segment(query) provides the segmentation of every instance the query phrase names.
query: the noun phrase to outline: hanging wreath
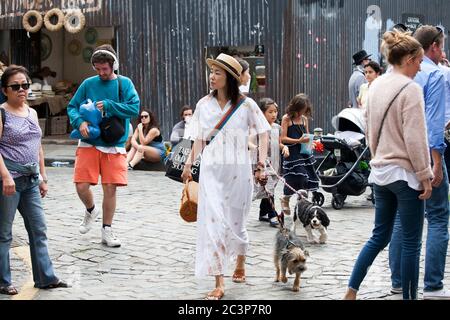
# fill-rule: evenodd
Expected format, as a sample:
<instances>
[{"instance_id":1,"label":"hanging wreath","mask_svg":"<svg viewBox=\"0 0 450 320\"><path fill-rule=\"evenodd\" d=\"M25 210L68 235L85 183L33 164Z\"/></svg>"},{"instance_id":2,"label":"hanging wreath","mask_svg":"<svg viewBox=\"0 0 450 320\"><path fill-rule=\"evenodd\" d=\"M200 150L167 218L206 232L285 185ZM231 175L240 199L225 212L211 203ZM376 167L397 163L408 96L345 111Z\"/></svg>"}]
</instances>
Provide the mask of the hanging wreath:
<instances>
[{"instance_id":1,"label":"hanging wreath","mask_svg":"<svg viewBox=\"0 0 450 320\"><path fill-rule=\"evenodd\" d=\"M82 30L83 30L86 24L86 20L84 14L80 11L82 10L70 10L72 11L68 11L65 17L64 26L65 28L68 32L73 34L78 33Z\"/></svg>"},{"instance_id":2,"label":"hanging wreath","mask_svg":"<svg viewBox=\"0 0 450 320\"><path fill-rule=\"evenodd\" d=\"M43 19L41 15L38 11L34 10L30 10L24 14L22 22L24 28L27 32L34 33L38 32L42 27L43 23ZM36 20L36 24L33 26L31 26L30 19L34 17Z\"/></svg>"},{"instance_id":3,"label":"hanging wreath","mask_svg":"<svg viewBox=\"0 0 450 320\"><path fill-rule=\"evenodd\" d=\"M47 12L44 18L44 24L46 28L50 31L55 32L53 31L58 31L63 28L64 22L65 19L64 14L60 9L56 8L53 9ZM56 16L57 18L57 22L58 23L54 24L51 22L51 18L53 17Z\"/></svg>"},{"instance_id":4,"label":"hanging wreath","mask_svg":"<svg viewBox=\"0 0 450 320\"><path fill-rule=\"evenodd\" d=\"M68 48L68 50L70 54L74 56L78 56L81 54L82 50L82 45L80 41L76 39L74 39L69 43Z\"/></svg>"}]
</instances>

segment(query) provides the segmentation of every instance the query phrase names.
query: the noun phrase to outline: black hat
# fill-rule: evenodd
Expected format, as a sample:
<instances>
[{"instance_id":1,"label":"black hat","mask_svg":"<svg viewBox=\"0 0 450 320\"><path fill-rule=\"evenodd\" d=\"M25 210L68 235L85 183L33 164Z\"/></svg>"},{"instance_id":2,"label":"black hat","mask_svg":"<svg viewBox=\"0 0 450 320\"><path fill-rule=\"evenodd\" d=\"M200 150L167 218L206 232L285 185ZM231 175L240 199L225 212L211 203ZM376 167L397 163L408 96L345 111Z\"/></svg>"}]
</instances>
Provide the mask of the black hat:
<instances>
[{"instance_id":1,"label":"black hat","mask_svg":"<svg viewBox=\"0 0 450 320\"><path fill-rule=\"evenodd\" d=\"M367 59L372 56L370 54L369 56L365 50L363 50L353 55L354 64L356 65L360 65L362 61Z\"/></svg>"}]
</instances>

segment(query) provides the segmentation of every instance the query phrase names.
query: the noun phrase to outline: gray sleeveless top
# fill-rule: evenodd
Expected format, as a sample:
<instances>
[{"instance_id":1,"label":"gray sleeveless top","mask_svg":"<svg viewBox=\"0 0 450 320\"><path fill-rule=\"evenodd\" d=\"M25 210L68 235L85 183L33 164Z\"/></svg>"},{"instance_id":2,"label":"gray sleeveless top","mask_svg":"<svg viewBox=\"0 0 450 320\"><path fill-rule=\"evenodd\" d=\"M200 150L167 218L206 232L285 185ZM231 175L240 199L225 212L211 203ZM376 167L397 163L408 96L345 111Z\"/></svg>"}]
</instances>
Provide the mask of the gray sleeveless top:
<instances>
[{"instance_id":1,"label":"gray sleeveless top","mask_svg":"<svg viewBox=\"0 0 450 320\"><path fill-rule=\"evenodd\" d=\"M42 132L36 119L32 116L30 110L27 117L19 117L5 110L6 119L2 135L0 138L0 153L4 158L22 165L39 162L39 154L41 143ZM15 178L22 176L19 173L11 172L12 177Z\"/></svg>"}]
</instances>

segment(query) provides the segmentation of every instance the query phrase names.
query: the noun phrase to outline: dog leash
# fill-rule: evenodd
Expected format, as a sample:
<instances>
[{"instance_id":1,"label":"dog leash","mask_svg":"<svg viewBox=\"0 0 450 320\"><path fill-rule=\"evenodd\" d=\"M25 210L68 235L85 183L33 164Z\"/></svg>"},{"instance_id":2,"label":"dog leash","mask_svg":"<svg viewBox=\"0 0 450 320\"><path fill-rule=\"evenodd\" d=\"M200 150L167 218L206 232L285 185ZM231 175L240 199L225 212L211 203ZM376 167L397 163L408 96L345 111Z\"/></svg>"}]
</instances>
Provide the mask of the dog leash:
<instances>
[{"instance_id":1,"label":"dog leash","mask_svg":"<svg viewBox=\"0 0 450 320\"><path fill-rule=\"evenodd\" d=\"M276 172L276 171L269 160L267 160L266 163L272 170L280 181L287 187L296 194L302 198L304 198L304 194L303 196L299 191L295 189L287 183L285 179Z\"/></svg>"},{"instance_id":2,"label":"dog leash","mask_svg":"<svg viewBox=\"0 0 450 320\"><path fill-rule=\"evenodd\" d=\"M265 185L264 187L264 191L268 197L270 205L271 205L273 211L276 213L279 224L279 230L284 236L287 242L286 244L286 248L288 248L290 244L291 246L298 247L297 245L292 242L289 238L289 234L286 234L287 229L285 228L284 221L284 214L283 212L280 216L276 210L275 205L273 201L274 195L268 191L268 190Z\"/></svg>"},{"instance_id":3,"label":"dog leash","mask_svg":"<svg viewBox=\"0 0 450 320\"><path fill-rule=\"evenodd\" d=\"M288 248L290 244L291 246L298 247L297 245L292 242L289 238L289 234L284 233L286 230L284 222L284 214L283 212L280 216L276 210L275 205L272 199L274 199L274 194L268 191L267 187L265 185L264 187L264 191L266 194L269 200L270 205L272 206L272 210L276 213L279 224L279 228L281 233L285 236L287 242L286 247L287 248ZM300 197L304 199L304 195L299 192L287 183L285 179L278 174L272 165L269 159L268 160L267 158L266 163L269 167L275 174L280 181L292 191Z\"/></svg>"}]
</instances>

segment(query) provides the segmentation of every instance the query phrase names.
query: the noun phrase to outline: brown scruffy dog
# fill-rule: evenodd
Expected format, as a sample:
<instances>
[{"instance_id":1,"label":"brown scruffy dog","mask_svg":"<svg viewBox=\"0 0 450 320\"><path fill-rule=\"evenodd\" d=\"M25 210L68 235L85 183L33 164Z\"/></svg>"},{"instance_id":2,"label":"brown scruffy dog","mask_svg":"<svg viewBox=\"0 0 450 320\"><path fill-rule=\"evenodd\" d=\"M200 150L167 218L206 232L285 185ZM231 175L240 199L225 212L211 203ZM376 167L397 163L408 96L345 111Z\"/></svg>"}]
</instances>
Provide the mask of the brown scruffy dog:
<instances>
[{"instance_id":1,"label":"brown scruffy dog","mask_svg":"<svg viewBox=\"0 0 450 320\"><path fill-rule=\"evenodd\" d=\"M306 269L306 261L309 256L308 252L299 238L294 232L292 232L288 229L284 229L277 232L275 249L274 254L274 260L276 271L276 277L275 282L280 282L287 283L288 280L286 276L286 272L296 275L293 287L293 292L298 292L300 288L300 276Z\"/></svg>"}]
</instances>

